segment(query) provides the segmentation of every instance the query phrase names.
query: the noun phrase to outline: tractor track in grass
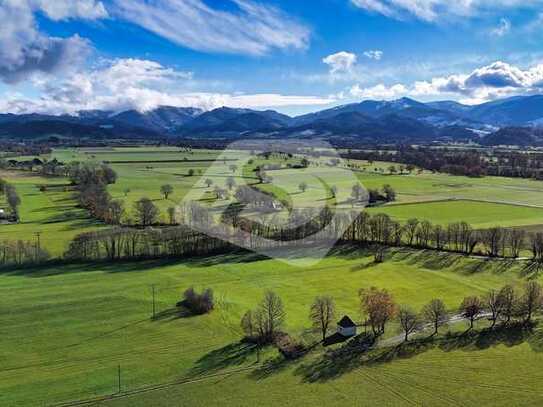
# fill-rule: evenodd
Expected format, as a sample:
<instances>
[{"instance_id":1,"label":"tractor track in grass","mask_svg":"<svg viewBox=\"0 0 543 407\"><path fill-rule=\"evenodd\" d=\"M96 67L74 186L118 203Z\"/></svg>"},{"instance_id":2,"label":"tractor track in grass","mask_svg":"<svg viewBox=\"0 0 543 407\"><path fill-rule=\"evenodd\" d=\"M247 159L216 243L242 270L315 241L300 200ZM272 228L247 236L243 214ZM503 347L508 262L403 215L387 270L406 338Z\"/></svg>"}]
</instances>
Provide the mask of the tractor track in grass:
<instances>
[{"instance_id":1,"label":"tractor track in grass","mask_svg":"<svg viewBox=\"0 0 543 407\"><path fill-rule=\"evenodd\" d=\"M390 394L397 399L401 400L406 403L410 405L414 405L416 406L420 404L411 399L405 396L388 385L384 384L376 378L372 376L368 371L367 373L364 369L360 369L358 373L362 376L366 378L366 379L379 387L383 388L386 392Z\"/></svg>"},{"instance_id":2,"label":"tractor track in grass","mask_svg":"<svg viewBox=\"0 0 543 407\"><path fill-rule=\"evenodd\" d=\"M459 386L466 387L464 386L474 387L478 387L478 388L517 394L523 394L528 393L543 396L543 390L535 390L531 388L525 388L517 386L513 386L501 384L475 383L471 381L457 378L452 378L448 377L447 380L448 383L453 383ZM444 380L442 375L429 374L422 372L417 372L417 376L433 379L440 381ZM396 371L404 373L408 375L413 373L412 369L404 368L396 368Z\"/></svg>"},{"instance_id":3,"label":"tractor track in grass","mask_svg":"<svg viewBox=\"0 0 543 407\"><path fill-rule=\"evenodd\" d=\"M51 407L67 407L78 406L93 405L130 397L137 395L164 389L171 387L191 384L215 378L221 379L226 378L232 375L256 370L259 366L248 366L250 367L241 368L225 372L211 374L193 378L180 380L143 387L128 391L115 394L111 394L94 398L84 399L54 404L50 404Z\"/></svg>"},{"instance_id":4,"label":"tractor track in grass","mask_svg":"<svg viewBox=\"0 0 543 407\"><path fill-rule=\"evenodd\" d=\"M387 376L393 380L402 383L406 385L430 396L435 399L439 400L440 402L444 402L449 404L453 406L464 406L461 402L445 394L436 392L431 390L424 386L406 378L403 374L401 375L388 372L380 372L385 376Z\"/></svg>"}]
</instances>

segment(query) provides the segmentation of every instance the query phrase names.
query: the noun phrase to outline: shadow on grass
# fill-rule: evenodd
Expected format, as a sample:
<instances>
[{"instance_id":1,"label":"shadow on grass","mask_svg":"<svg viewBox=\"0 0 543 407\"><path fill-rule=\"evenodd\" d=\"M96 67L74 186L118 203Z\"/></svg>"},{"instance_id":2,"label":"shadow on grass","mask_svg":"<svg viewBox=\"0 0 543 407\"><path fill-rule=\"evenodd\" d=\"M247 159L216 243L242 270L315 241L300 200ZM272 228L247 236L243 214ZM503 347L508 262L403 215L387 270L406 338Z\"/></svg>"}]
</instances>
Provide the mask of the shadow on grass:
<instances>
[{"instance_id":1,"label":"shadow on grass","mask_svg":"<svg viewBox=\"0 0 543 407\"><path fill-rule=\"evenodd\" d=\"M525 277L529 279L534 279L538 278L543 270L543 263L537 262L529 262L522 268L521 273L520 273L522 277Z\"/></svg>"},{"instance_id":2,"label":"shadow on grass","mask_svg":"<svg viewBox=\"0 0 543 407\"><path fill-rule=\"evenodd\" d=\"M159 267L164 267L183 263L179 259L175 259L167 258L168 259L145 260L125 262L121 261L113 262L107 260L90 263L75 263L59 260L54 260L41 264L34 265L16 266L16 265L4 267L0 269L0 275L23 276L37 278L76 273L98 272L107 273L142 272Z\"/></svg>"},{"instance_id":3,"label":"shadow on grass","mask_svg":"<svg viewBox=\"0 0 543 407\"><path fill-rule=\"evenodd\" d=\"M209 374L228 368L235 367L239 367L247 363L256 362L256 357L257 347L253 344L241 341L239 342L233 343L212 351L208 353L195 362L195 366L191 369L190 374L192 376L197 376L203 374Z\"/></svg>"},{"instance_id":4,"label":"shadow on grass","mask_svg":"<svg viewBox=\"0 0 543 407\"><path fill-rule=\"evenodd\" d=\"M180 307L175 307L163 310L156 314L152 320L158 322L160 321L167 322L179 319L189 318L198 316L199 315L194 313L187 308L182 306L178 306Z\"/></svg>"},{"instance_id":5,"label":"shadow on grass","mask_svg":"<svg viewBox=\"0 0 543 407\"><path fill-rule=\"evenodd\" d=\"M461 333L450 333L442 337L426 337L397 345L380 349L371 349L372 339L368 334L359 336L339 347L327 350L323 355L297 367L295 374L301 377L304 382L312 383L323 382L335 379L356 369L392 362L395 360L411 358L433 349L439 349L445 352L458 351L478 351L499 345L511 347L526 343L536 352L543 352L543 330L534 330L534 326L519 323L478 331L468 331Z\"/></svg>"}]
</instances>

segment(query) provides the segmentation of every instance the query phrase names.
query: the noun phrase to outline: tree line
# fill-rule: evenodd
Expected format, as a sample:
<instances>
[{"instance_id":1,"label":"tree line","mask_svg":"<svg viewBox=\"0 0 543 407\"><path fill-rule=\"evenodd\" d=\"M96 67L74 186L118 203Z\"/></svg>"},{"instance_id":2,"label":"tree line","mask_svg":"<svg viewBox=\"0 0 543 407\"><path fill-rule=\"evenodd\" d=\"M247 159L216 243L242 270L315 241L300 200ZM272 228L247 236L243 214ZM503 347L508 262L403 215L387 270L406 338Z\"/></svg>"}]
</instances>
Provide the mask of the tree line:
<instances>
[{"instance_id":1,"label":"tree line","mask_svg":"<svg viewBox=\"0 0 543 407\"><path fill-rule=\"evenodd\" d=\"M21 200L14 185L13 185L2 179L0 179L0 195L3 195L8 206L10 210L11 220L15 221L19 221L19 207L21 203Z\"/></svg>"},{"instance_id":2,"label":"tree line","mask_svg":"<svg viewBox=\"0 0 543 407\"><path fill-rule=\"evenodd\" d=\"M20 240L12 241L1 240L0 243L0 266L19 266L31 264L37 264L49 259L50 255L47 251L40 247L34 242Z\"/></svg>"},{"instance_id":3,"label":"tree line","mask_svg":"<svg viewBox=\"0 0 543 407\"><path fill-rule=\"evenodd\" d=\"M467 149L463 150L443 148L436 148L420 146L399 146L392 149L388 147L376 147L371 150L349 150L341 154L343 158L371 161L382 161L400 163L411 167L415 166L429 170L456 175L475 177L480 177L484 175L527 178L543 180L543 156L539 152L529 151L513 151L494 149Z\"/></svg>"},{"instance_id":4,"label":"tree line","mask_svg":"<svg viewBox=\"0 0 543 407\"><path fill-rule=\"evenodd\" d=\"M408 341L410 335L429 329L432 336L437 335L441 327L452 321L463 319L469 323L469 329L473 329L476 321L483 318L491 322L490 329L494 329L498 323L505 327L513 322L528 325L532 324L533 320L543 310L543 289L538 282L528 281L520 291L508 284L498 289L493 289L481 296L465 296L455 310L448 310L443 300L439 298L432 299L417 312L407 305L398 304L388 290L375 287L360 289L358 295L361 323L356 325L369 329L375 340L379 339L385 332L387 326L392 322L396 322L398 329L402 334L404 341ZM281 298L272 291L267 291L260 303L255 309L246 311L242 316L240 324L246 340L262 345L274 343L278 336L282 336L286 317L286 312ZM321 335L323 343L335 325L337 316L335 301L329 296L317 296L310 306L308 315L312 328Z\"/></svg>"},{"instance_id":5,"label":"tree line","mask_svg":"<svg viewBox=\"0 0 543 407\"><path fill-rule=\"evenodd\" d=\"M73 239L65 256L74 259L121 259L182 256L194 254L203 255L229 249L236 245L252 249L290 246L299 239L306 243L316 243L323 241L337 240L341 243L358 244L364 246L376 245L380 248L391 246L456 252L462 254L501 258L518 258L524 249L531 249L533 261L543 262L543 232L527 234L524 230L496 227L478 231L466 222L455 222L445 226L413 218L403 224L384 214L371 215L366 212L341 212L335 215L328 206L320 211L308 208L291 212L290 227L275 223L262 224L239 216L239 207L223 213L222 224L217 224L207 209L194 202L179 209L176 215L183 225L147 228L115 227L110 229L80 234ZM212 229L216 238L211 238L205 234L192 230L193 227ZM149 223L142 218L142 224Z\"/></svg>"}]
</instances>

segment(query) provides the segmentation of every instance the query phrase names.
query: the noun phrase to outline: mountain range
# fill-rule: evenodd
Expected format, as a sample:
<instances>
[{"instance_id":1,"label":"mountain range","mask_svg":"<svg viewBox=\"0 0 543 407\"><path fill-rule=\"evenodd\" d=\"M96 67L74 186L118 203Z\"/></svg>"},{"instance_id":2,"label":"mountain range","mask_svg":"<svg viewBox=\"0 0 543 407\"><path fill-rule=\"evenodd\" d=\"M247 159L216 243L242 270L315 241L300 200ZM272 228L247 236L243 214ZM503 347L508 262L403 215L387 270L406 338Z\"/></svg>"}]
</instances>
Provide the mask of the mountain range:
<instances>
[{"instance_id":1,"label":"mountain range","mask_svg":"<svg viewBox=\"0 0 543 407\"><path fill-rule=\"evenodd\" d=\"M486 145L507 144L530 145L543 145L540 128L543 124L543 95L514 97L472 106L465 105L452 101L443 101L424 103L407 98L390 101L380 101L366 100L296 117L291 117L272 110L261 111L223 107L209 111L199 109L164 106L145 112L131 110L116 112L96 110L80 112L76 115L0 114L0 137L26 139L55 135L72 138L143 138L147 139L169 137L202 138L283 137L316 137L376 143L451 141L475 141Z\"/></svg>"}]
</instances>

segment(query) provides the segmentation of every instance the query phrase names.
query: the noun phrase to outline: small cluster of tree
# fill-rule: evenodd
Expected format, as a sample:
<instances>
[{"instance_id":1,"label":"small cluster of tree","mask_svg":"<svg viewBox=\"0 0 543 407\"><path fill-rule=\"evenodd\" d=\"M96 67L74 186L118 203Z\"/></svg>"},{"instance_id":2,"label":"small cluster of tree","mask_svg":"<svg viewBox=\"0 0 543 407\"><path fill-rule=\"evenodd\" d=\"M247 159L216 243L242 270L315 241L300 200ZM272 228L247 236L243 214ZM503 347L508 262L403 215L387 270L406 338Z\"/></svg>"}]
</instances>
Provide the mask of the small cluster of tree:
<instances>
[{"instance_id":1,"label":"small cluster of tree","mask_svg":"<svg viewBox=\"0 0 543 407\"><path fill-rule=\"evenodd\" d=\"M83 164L76 162L69 164L69 177L72 183L76 186L78 202L84 208L95 218L110 224L120 225L124 212L124 205L122 201L118 200L113 200L107 189L107 185L112 184L116 182L117 176L114 170L104 164L99 165L95 164Z\"/></svg>"},{"instance_id":2,"label":"small cluster of tree","mask_svg":"<svg viewBox=\"0 0 543 407\"><path fill-rule=\"evenodd\" d=\"M357 203L374 204L381 202L392 202L396 200L396 193L394 189L388 184L383 185L382 190L376 189L369 189L366 191L360 184L356 184L352 186L351 194L351 198L353 203ZM337 190L335 190L334 197L337 192Z\"/></svg>"},{"instance_id":3,"label":"small cluster of tree","mask_svg":"<svg viewBox=\"0 0 543 407\"><path fill-rule=\"evenodd\" d=\"M190 310L192 314L197 315L205 314L210 312L214 307L214 303L213 290L209 288L206 289L201 293L196 292L194 288L190 286L183 294L183 299L176 305L182 306Z\"/></svg>"},{"instance_id":4,"label":"small cluster of tree","mask_svg":"<svg viewBox=\"0 0 543 407\"><path fill-rule=\"evenodd\" d=\"M29 264L36 264L45 261L49 258L49 253L45 250L39 247L33 242L19 240L17 241L0 241L0 266L16 265L17 266Z\"/></svg>"},{"instance_id":5,"label":"small cluster of tree","mask_svg":"<svg viewBox=\"0 0 543 407\"><path fill-rule=\"evenodd\" d=\"M21 203L21 200L14 186L6 181L0 178L0 193L4 195L6 201L10 209L12 219L15 221L19 221L19 211L18 209Z\"/></svg>"},{"instance_id":6,"label":"small cluster of tree","mask_svg":"<svg viewBox=\"0 0 543 407\"><path fill-rule=\"evenodd\" d=\"M259 306L254 310L250 310L245 313L241 320L241 326L247 340L250 340L260 344L273 343L280 331L285 321L286 315L281 298L277 294L272 291L267 291Z\"/></svg>"}]
</instances>

